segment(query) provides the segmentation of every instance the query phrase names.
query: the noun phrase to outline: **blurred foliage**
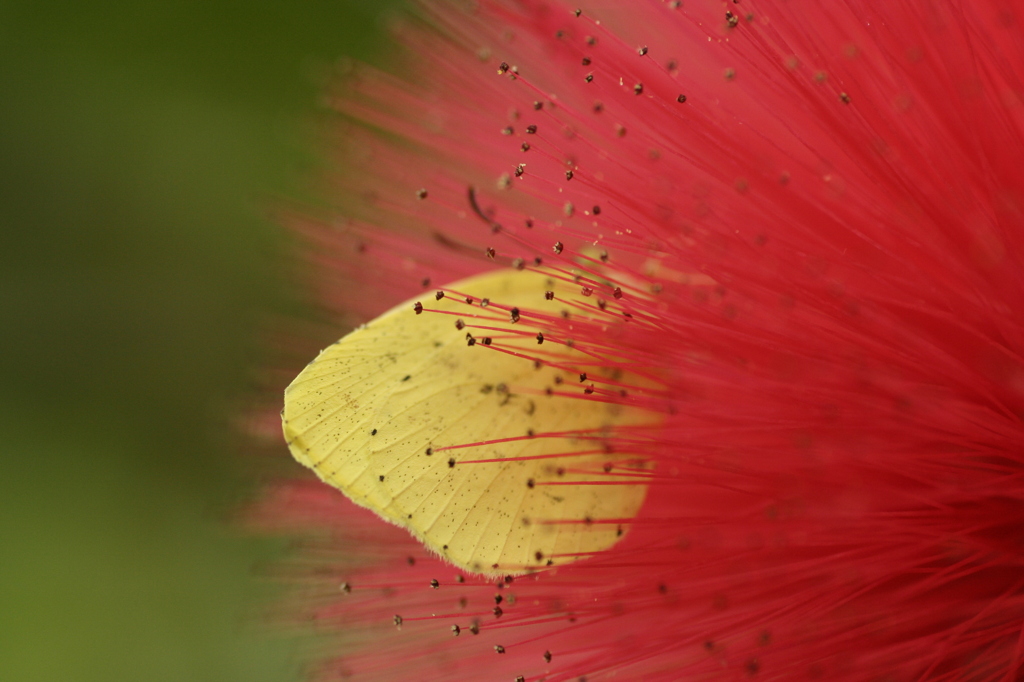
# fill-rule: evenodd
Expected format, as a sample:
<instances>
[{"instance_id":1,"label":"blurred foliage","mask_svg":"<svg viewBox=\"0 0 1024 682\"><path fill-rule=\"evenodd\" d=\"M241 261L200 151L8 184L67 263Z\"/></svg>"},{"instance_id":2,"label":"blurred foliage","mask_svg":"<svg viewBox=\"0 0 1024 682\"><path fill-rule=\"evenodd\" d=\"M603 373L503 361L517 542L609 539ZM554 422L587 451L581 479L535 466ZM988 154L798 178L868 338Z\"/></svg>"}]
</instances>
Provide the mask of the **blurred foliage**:
<instances>
[{"instance_id":1,"label":"blurred foliage","mask_svg":"<svg viewBox=\"0 0 1024 682\"><path fill-rule=\"evenodd\" d=\"M236 0L53 3L42 0L8 0L0 4L0 421L4 436L0 470L0 679L7 681L296 680L303 664L288 642L253 624L268 595L252 568L279 551L272 542L246 537L223 521L241 493L246 461L231 449L230 406L252 386L252 367L260 362L259 323L274 313L296 311L283 265L288 236L267 217L277 197L294 195L315 156L313 132L320 76L340 54L379 62L387 57L380 14L398 1L325 0L253 3Z\"/></svg>"}]
</instances>

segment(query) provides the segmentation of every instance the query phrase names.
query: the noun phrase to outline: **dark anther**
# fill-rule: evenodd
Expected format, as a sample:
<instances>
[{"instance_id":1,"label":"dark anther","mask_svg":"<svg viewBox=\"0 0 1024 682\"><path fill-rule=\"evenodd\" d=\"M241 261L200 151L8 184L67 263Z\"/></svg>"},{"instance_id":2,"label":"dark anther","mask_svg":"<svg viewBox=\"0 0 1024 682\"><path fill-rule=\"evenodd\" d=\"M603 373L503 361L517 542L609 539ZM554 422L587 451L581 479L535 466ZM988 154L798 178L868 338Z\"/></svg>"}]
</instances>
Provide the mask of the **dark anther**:
<instances>
[{"instance_id":1,"label":"dark anther","mask_svg":"<svg viewBox=\"0 0 1024 682\"><path fill-rule=\"evenodd\" d=\"M433 454L433 450L432 447L427 447L425 451L425 454L429 456Z\"/></svg>"},{"instance_id":2,"label":"dark anther","mask_svg":"<svg viewBox=\"0 0 1024 682\"><path fill-rule=\"evenodd\" d=\"M371 436L375 436L377 433L378 431L375 427L371 432Z\"/></svg>"},{"instance_id":3,"label":"dark anther","mask_svg":"<svg viewBox=\"0 0 1024 682\"><path fill-rule=\"evenodd\" d=\"M679 94L677 97L677 102L680 103L684 103L688 100L685 94Z\"/></svg>"},{"instance_id":4,"label":"dark anther","mask_svg":"<svg viewBox=\"0 0 1024 682\"><path fill-rule=\"evenodd\" d=\"M537 126L535 125L528 125L526 129L527 134L536 134L537 132Z\"/></svg>"},{"instance_id":5,"label":"dark anther","mask_svg":"<svg viewBox=\"0 0 1024 682\"><path fill-rule=\"evenodd\" d=\"M528 152L531 148L530 144L526 142L523 142L521 146L521 151L525 153L526 152Z\"/></svg>"},{"instance_id":6,"label":"dark anther","mask_svg":"<svg viewBox=\"0 0 1024 682\"><path fill-rule=\"evenodd\" d=\"M430 584L432 588L437 589L439 588L440 584L438 580L436 579L431 579Z\"/></svg>"},{"instance_id":7,"label":"dark anther","mask_svg":"<svg viewBox=\"0 0 1024 682\"><path fill-rule=\"evenodd\" d=\"M490 302L489 298L482 298L480 302L480 307L485 308L489 306Z\"/></svg>"},{"instance_id":8,"label":"dark anther","mask_svg":"<svg viewBox=\"0 0 1024 682\"><path fill-rule=\"evenodd\" d=\"M475 622L471 624L470 628L470 632L475 635L479 634L480 630L480 627L478 623Z\"/></svg>"},{"instance_id":9,"label":"dark anther","mask_svg":"<svg viewBox=\"0 0 1024 682\"><path fill-rule=\"evenodd\" d=\"M495 645L494 648L495 652L499 654L504 654L505 652L505 648L501 645Z\"/></svg>"},{"instance_id":10,"label":"dark anther","mask_svg":"<svg viewBox=\"0 0 1024 682\"><path fill-rule=\"evenodd\" d=\"M637 52L639 56L644 56L648 53L648 49L647 45L642 47L638 48Z\"/></svg>"},{"instance_id":11,"label":"dark anther","mask_svg":"<svg viewBox=\"0 0 1024 682\"><path fill-rule=\"evenodd\" d=\"M456 462L453 457L448 460L448 464L449 468L453 468L454 467Z\"/></svg>"},{"instance_id":12,"label":"dark anther","mask_svg":"<svg viewBox=\"0 0 1024 682\"><path fill-rule=\"evenodd\" d=\"M841 101L845 104L849 104L851 100L850 96L845 92L841 92L839 97Z\"/></svg>"},{"instance_id":13,"label":"dark anther","mask_svg":"<svg viewBox=\"0 0 1024 682\"><path fill-rule=\"evenodd\" d=\"M554 292L552 291L546 291L545 294L545 299L548 300L553 300L555 296Z\"/></svg>"},{"instance_id":14,"label":"dark anther","mask_svg":"<svg viewBox=\"0 0 1024 682\"><path fill-rule=\"evenodd\" d=\"M443 299L445 295L443 291L439 290L435 293L435 299L439 301L439 300Z\"/></svg>"},{"instance_id":15,"label":"dark anther","mask_svg":"<svg viewBox=\"0 0 1024 682\"><path fill-rule=\"evenodd\" d=\"M510 319L512 323L517 323L520 319L520 311L516 306L510 310Z\"/></svg>"},{"instance_id":16,"label":"dark anther","mask_svg":"<svg viewBox=\"0 0 1024 682\"><path fill-rule=\"evenodd\" d=\"M634 85L633 90L635 95L639 95L643 93L644 88L642 83L638 83Z\"/></svg>"},{"instance_id":17,"label":"dark anther","mask_svg":"<svg viewBox=\"0 0 1024 682\"><path fill-rule=\"evenodd\" d=\"M403 620L401 616L396 614L393 618L393 621L396 626L400 628L402 624Z\"/></svg>"},{"instance_id":18,"label":"dark anther","mask_svg":"<svg viewBox=\"0 0 1024 682\"><path fill-rule=\"evenodd\" d=\"M583 10L576 8L573 13L577 18L581 16Z\"/></svg>"},{"instance_id":19,"label":"dark anther","mask_svg":"<svg viewBox=\"0 0 1024 682\"><path fill-rule=\"evenodd\" d=\"M496 606L492 609L492 613L494 614L495 618L499 618L503 615L503 611L500 607Z\"/></svg>"},{"instance_id":20,"label":"dark anther","mask_svg":"<svg viewBox=\"0 0 1024 682\"><path fill-rule=\"evenodd\" d=\"M413 306L414 312L418 315L422 313L423 311L423 307L421 303L420 302L416 302Z\"/></svg>"},{"instance_id":21,"label":"dark anther","mask_svg":"<svg viewBox=\"0 0 1024 682\"><path fill-rule=\"evenodd\" d=\"M620 287L615 287L613 291L613 297L617 299L621 299L623 294L622 295L622 291Z\"/></svg>"},{"instance_id":22,"label":"dark anther","mask_svg":"<svg viewBox=\"0 0 1024 682\"><path fill-rule=\"evenodd\" d=\"M424 278L421 282L422 287L425 288L429 287L431 282L430 278Z\"/></svg>"},{"instance_id":23,"label":"dark anther","mask_svg":"<svg viewBox=\"0 0 1024 682\"><path fill-rule=\"evenodd\" d=\"M422 200L426 198L427 198L428 194L427 190L423 188L417 190L416 195L418 199Z\"/></svg>"},{"instance_id":24,"label":"dark anther","mask_svg":"<svg viewBox=\"0 0 1024 682\"><path fill-rule=\"evenodd\" d=\"M511 263L512 267L517 270L521 270L525 269L525 260L522 258L516 258Z\"/></svg>"},{"instance_id":25,"label":"dark anther","mask_svg":"<svg viewBox=\"0 0 1024 682\"><path fill-rule=\"evenodd\" d=\"M340 586L340 591L347 594L351 592L351 587L350 583L346 582L343 582Z\"/></svg>"},{"instance_id":26,"label":"dark anther","mask_svg":"<svg viewBox=\"0 0 1024 682\"><path fill-rule=\"evenodd\" d=\"M593 108L593 112L596 113L600 113L603 111L604 107L603 103L599 101L598 101L594 103Z\"/></svg>"},{"instance_id":27,"label":"dark anther","mask_svg":"<svg viewBox=\"0 0 1024 682\"><path fill-rule=\"evenodd\" d=\"M535 487L535 482L532 478L527 480L527 487L531 489Z\"/></svg>"},{"instance_id":28,"label":"dark anther","mask_svg":"<svg viewBox=\"0 0 1024 682\"><path fill-rule=\"evenodd\" d=\"M564 246L562 242L558 241L557 240L553 246L553 250L555 254L561 254L564 248Z\"/></svg>"},{"instance_id":29,"label":"dark anther","mask_svg":"<svg viewBox=\"0 0 1024 682\"><path fill-rule=\"evenodd\" d=\"M600 259L603 263L607 263L609 258L607 251L602 251L600 255Z\"/></svg>"},{"instance_id":30,"label":"dark anther","mask_svg":"<svg viewBox=\"0 0 1024 682\"><path fill-rule=\"evenodd\" d=\"M584 371L584 373L580 373L579 378L579 380L581 383L586 381L587 379L587 375Z\"/></svg>"},{"instance_id":31,"label":"dark anther","mask_svg":"<svg viewBox=\"0 0 1024 682\"><path fill-rule=\"evenodd\" d=\"M736 27L739 21L739 18L728 10L725 14L727 25L731 28Z\"/></svg>"},{"instance_id":32,"label":"dark anther","mask_svg":"<svg viewBox=\"0 0 1024 682\"><path fill-rule=\"evenodd\" d=\"M591 287L583 286L582 288L581 286L581 291L582 295L590 297L589 296L593 294L593 290Z\"/></svg>"},{"instance_id":33,"label":"dark anther","mask_svg":"<svg viewBox=\"0 0 1024 682\"><path fill-rule=\"evenodd\" d=\"M567 181L568 180L572 180L574 176L574 172L571 170L567 170L565 173Z\"/></svg>"},{"instance_id":34,"label":"dark anther","mask_svg":"<svg viewBox=\"0 0 1024 682\"><path fill-rule=\"evenodd\" d=\"M584 389L584 394L589 395L594 393L594 389L592 385Z\"/></svg>"},{"instance_id":35,"label":"dark anther","mask_svg":"<svg viewBox=\"0 0 1024 682\"><path fill-rule=\"evenodd\" d=\"M537 343L541 345L544 341L544 336L542 332L538 332L539 333L536 335Z\"/></svg>"},{"instance_id":36,"label":"dark anther","mask_svg":"<svg viewBox=\"0 0 1024 682\"><path fill-rule=\"evenodd\" d=\"M461 632L461 628L456 624L457 625L452 625L451 629L453 636L459 636L460 632Z\"/></svg>"},{"instance_id":37,"label":"dark anther","mask_svg":"<svg viewBox=\"0 0 1024 682\"><path fill-rule=\"evenodd\" d=\"M461 330L464 329L465 325L464 321L458 318L455 322L455 326L457 330Z\"/></svg>"},{"instance_id":38,"label":"dark anther","mask_svg":"<svg viewBox=\"0 0 1024 682\"><path fill-rule=\"evenodd\" d=\"M500 604L503 600L504 598L502 594L499 593L494 595L495 605ZM503 585L499 585L500 588Z\"/></svg>"},{"instance_id":39,"label":"dark anther","mask_svg":"<svg viewBox=\"0 0 1024 682\"><path fill-rule=\"evenodd\" d=\"M533 227L533 223L534 224L532 219L527 218L524 223L527 229L528 228L529 229Z\"/></svg>"},{"instance_id":40,"label":"dark anther","mask_svg":"<svg viewBox=\"0 0 1024 682\"><path fill-rule=\"evenodd\" d=\"M543 102L539 101L534 101L533 104L533 109L538 111L541 110L543 106Z\"/></svg>"},{"instance_id":41,"label":"dark anther","mask_svg":"<svg viewBox=\"0 0 1024 682\"><path fill-rule=\"evenodd\" d=\"M485 252L486 256L490 259L494 259L496 255L496 253L495 249L491 247L486 247Z\"/></svg>"},{"instance_id":42,"label":"dark anther","mask_svg":"<svg viewBox=\"0 0 1024 682\"><path fill-rule=\"evenodd\" d=\"M382 482L385 480L385 475L379 475L379 481Z\"/></svg>"},{"instance_id":43,"label":"dark anther","mask_svg":"<svg viewBox=\"0 0 1024 682\"><path fill-rule=\"evenodd\" d=\"M591 64L591 58L589 57L583 57L582 60L582 64L583 66L587 66Z\"/></svg>"},{"instance_id":44,"label":"dark anther","mask_svg":"<svg viewBox=\"0 0 1024 682\"><path fill-rule=\"evenodd\" d=\"M508 136L510 136L514 134L514 128L511 126L506 126L506 127L502 129L502 134Z\"/></svg>"},{"instance_id":45,"label":"dark anther","mask_svg":"<svg viewBox=\"0 0 1024 682\"><path fill-rule=\"evenodd\" d=\"M522 176L525 171L525 164L519 163L514 172L514 173L517 178Z\"/></svg>"},{"instance_id":46,"label":"dark anther","mask_svg":"<svg viewBox=\"0 0 1024 682\"><path fill-rule=\"evenodd\" d=\"M483 344L486 346L490 346L493 340L489 337L484 337L483 340Z\"/></svg>"},{"instance_id":47,"label":"dark anther","mask_svg":"<svg viewBox=\"0 0 1024 682\"><path fill-rule=\"evenodd\" d=\"M596 205L595 205L592 210L592 214L596 216L601 214L601 210L600 206Z\"/></svg>"},{"instance_id":48,"label":"dark anther","mask_svg":"<svg viewBox=\"0 0 1024 682\"><path fill-rule=\"evenodd\" d=\"M470 346L474 346L476 343L476 339L471 336L469 336L467 340L467 345Z\"/></svg>"},{"instance_id":49,"label":"dark anther","mask_svg":"<svg viewBox=\"0 0 1024 682\"><path fill-rule=\"evenodd\" d=\"M593 77L594 78L592 74L588 74L585 78L585 82L589 83L593 81Z\"/></svg>"},{"instance_id":50,"label":"dark anther","mask_svg":"<svg viewBox=\"0 0 1024 682\"><path fill-rule=\"evenodd\" d=\"M541 257L540 256L536 256L535 255L534 260L535 265L539 266L542 265L543 261Z\"/></svg>"},{"instance_id":51,"label":"dark anther","mask_svg":"<svg viewBox=\"0 0 1024 682\"><path fill-rule=\"evenodd\" d=\"M498 68L498 74L503 75L508 72L510 66L505 62L501 62Z\"/></svg>"}]
</instances>

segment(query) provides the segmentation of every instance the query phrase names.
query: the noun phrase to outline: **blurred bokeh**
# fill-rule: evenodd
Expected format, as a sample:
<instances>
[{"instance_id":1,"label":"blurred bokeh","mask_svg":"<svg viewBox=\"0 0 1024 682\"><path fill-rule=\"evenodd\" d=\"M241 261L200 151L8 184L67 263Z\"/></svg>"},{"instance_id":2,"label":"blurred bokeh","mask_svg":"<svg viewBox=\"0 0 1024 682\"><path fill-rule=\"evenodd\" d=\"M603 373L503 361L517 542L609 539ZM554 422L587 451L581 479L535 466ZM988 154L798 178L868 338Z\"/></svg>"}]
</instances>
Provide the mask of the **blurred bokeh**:
<instances>
[{"instance_id":1,"label":"blurred bokeh","mask_svg":"<svg viewBox=\"0 0 1024 682\"><path fill-rule=\"evenodd\" d=\"M260 606L273 596L254 567L273 559L282 543L247 536L225 520L254 485L230 433L231 410L253 385L253 366L261 361L260 326L279 313L296 314L299 297L284 274L288 235L269 217L276 201L301 191L302 178L314 167L318 89L331 63L343 54L381 64L388 52L382 16L396 1L323 0L255 3L235 0L108 2L6 0L0 4L0 551L0 680L46 682L146 680L280 681L297 679L303 665L294 643L259 625Z\"/></svg>"}]
</instances>

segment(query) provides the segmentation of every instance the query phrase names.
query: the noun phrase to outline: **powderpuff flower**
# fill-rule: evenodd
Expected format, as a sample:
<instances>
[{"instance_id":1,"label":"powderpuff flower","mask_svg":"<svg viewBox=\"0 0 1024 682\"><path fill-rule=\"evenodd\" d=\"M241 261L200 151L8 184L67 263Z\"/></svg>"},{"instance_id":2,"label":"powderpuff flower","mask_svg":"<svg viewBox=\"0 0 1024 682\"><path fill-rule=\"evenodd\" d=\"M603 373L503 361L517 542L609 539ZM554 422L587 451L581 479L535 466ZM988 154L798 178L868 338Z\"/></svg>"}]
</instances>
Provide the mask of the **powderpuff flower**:
<instances>
[{"instance_id":1,"label":"powderpuff flower","mask_svg":"<svg viewBox=\"0 0 1024 682\"><path fill-rule=\"evenodd\" d=\"M458 333L492 342L462 349L501 367L536 364L582 380L547 385L602 429L594 445L607 468L576 467L574 484L560 489L554 469L545 496L597 490L597 500L641 489L644 503L622 517L598 520L617 537L596 547L529 564L475 566L423 549L413 537L312 478L279 485L265 511L265 522L327 529L292 566L306 581L303 614L335 636L314 673L319 679L530 680L1017 680L1024 667L1024 6L1018 1L730 0L590 2L579 8L552 0L480 0L426 4L396 27L406 67L395 76L352 66L333 95L338 163L328 180L338 211L288 217L307 243L309 280L337 321L334 336L408 298L408 320L439 319L460 304ZM485 310L458 281L497 269L557 281L565 314L501 303ZM500 425L471 412L458 420L467 438L444 446L491 447L504 436ZM532 453L578 457L548 433L530 433ZM600 423L617 408L649 418ZM457 369L431 386L438 391L467 378Z\"/></svg>"}]
</instances>

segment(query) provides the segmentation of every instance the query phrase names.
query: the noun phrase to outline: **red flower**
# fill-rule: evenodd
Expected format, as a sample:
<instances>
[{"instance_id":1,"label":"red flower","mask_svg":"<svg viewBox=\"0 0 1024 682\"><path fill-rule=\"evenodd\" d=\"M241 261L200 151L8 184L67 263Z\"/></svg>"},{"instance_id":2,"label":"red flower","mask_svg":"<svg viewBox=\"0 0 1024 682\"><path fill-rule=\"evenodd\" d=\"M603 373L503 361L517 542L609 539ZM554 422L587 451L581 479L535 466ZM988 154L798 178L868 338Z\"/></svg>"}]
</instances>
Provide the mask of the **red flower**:
<instances>
[{"instance_id":1,"label":"red flower","mask_svg":"<svg viewBox=\"0 0 1024 682\"><path fill-rule=\"evenodd\" d=\"M427 554L402 530L385 524L317 481L281 487L277 509L292 519L333 528L332 540L320 547L319 577L331 580L331 593L313 590L308 613L342 633L319 672L325 679L524 680L1015 680L1024 670L1024 5L1019 2L932 0L596 2L579 12L557 2L481 0L468 9L432 4L397 29L409 51L406 70L396 78L357 67L331 102L341 114L337 191L344 221L293 220L310 241L327 305L367 318L420 291L430 304L437 286L500 265L531 269L541 260L578 282L589 303L580 317L535 320L529 336L580 338L597 367L640 375L624 395L610 379L579 400L636 404L659 418L657 427L616 430L608 440L646 459L647 500L619 544L586 560L510 579L473 577Z\"/></svg>"}]
</instances>

